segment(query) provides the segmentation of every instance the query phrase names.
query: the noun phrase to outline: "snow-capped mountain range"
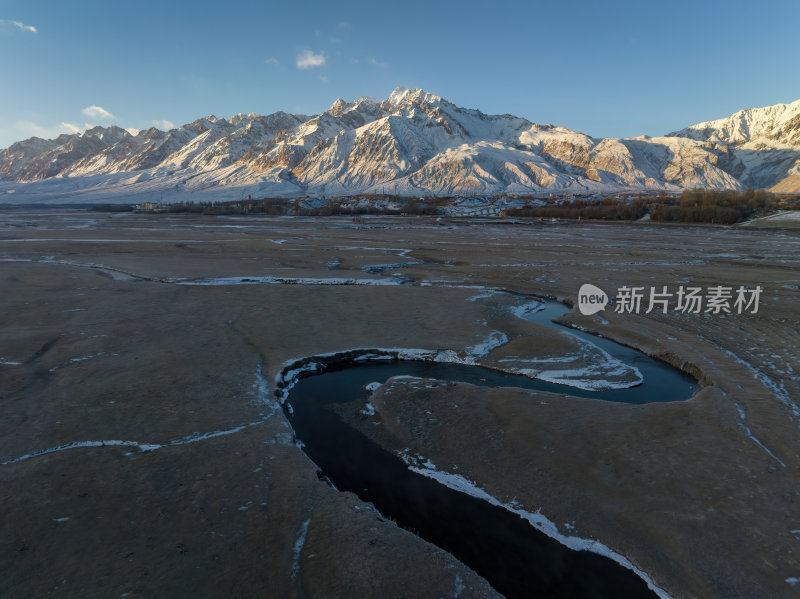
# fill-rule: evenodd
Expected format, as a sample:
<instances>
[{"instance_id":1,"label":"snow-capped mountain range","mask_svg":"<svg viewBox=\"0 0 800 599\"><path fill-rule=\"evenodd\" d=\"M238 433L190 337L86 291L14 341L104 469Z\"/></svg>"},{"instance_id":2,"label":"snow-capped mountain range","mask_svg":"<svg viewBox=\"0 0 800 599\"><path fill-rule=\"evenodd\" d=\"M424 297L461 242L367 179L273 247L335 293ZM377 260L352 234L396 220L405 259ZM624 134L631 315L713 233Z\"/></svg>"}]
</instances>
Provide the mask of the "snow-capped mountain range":
<instances>
[{"instance_id":1,"label":"snow-capped mountain range","mask_svg":"<svg viewBox=\"0 0 800 599\"><path fill-rule=\"evenodd\" d=\"M135 134L118 127L96 127L79 134L62 135L52 141L33 137L0 151L0 201L18 203L30 201L74 202L206 199L230 200L248 197L293 197L383 193L410 196L443 195L488 196L498 194L538 195L655 190L677 191L684 188L771 188L778 191L800 191L800 102L740 111L728 118L696 124L663 137L596 138L558 126L536 124L512 115L486 115L477 110L463 108L423 90L398 88L384 101L363 97L349 103L339 99L327 111L312 117L279 112L265 116L239 114L227 120L209 116L166 132L153 128Z\"/></svg>"}]
</instances>

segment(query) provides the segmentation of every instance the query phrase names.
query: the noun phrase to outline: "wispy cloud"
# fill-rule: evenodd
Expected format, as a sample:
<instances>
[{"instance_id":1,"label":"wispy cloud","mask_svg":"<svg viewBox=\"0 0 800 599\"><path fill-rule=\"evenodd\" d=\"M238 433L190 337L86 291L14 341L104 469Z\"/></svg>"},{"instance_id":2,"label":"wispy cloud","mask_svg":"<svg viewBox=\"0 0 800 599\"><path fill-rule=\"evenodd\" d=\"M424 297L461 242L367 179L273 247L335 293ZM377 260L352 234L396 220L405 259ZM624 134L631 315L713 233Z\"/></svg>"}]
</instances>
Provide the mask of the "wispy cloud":
<instances>
[{"instance_id":1,"label":"wispy cloud","mask_svg":"<svg viewBox=\"0 0 800 599\"><path fill-rule=\"evenodd\" d=\"M270 58L266 58L264 62L267 64L277 65L281 64L280 63L278 59L273 57L268 57Z\"/></svg>"},{"instance_id":2,"label":"wispy cloud","mask_svg":"<svg viewBox=\"0 0 800 599\"><path fill-rule=\"evenodd\" d=\"M162 120L152 120L152 124L158 128L164 130L168 130L175 129L174 123L168 120L164 119Z\"/></svg>"},{"instance_id":3,"label":"wispy cloud","mask_svg":"<svg viewBox=\"0 0 800 599\"><path fill-rule=\"evenodd\" d=\"M297 68L301 69L305 69L322 66L327 62L324 53L315 53L309 49L305 49L297 55L296 64Z\"/></svg>"},{"instance_id":4,"label":"wispy cloud","mask_svg":"<svg viewBox=\"0 0 800 599\"><path fill-rule=\"evenodd\" d=\"M352 30L352 26L349 22L345 21L340 21L337 25L337 30L348 32Z\"/></svg>"},{"instance_id":5,"label":"wispy cloud","mask_svg":"<svg viewBox=\"0 0 800 599\"><path fill-rule=\"evenodd\" d=\"M115 120L116 118L112 113L101 107L96 105L92 105L85 108L81 111L84 115L90 118L101 120Z\"/></svg>"},{"instance_id":6,"label":"wispy cloud","mask_svg":"<svg viewBox=\"0 0 800 599\"><path fill-rule=\"evenodd\" d=\"M377 66L381 68L387 68L388 64L384 62L379 61L374 58L370 58L369 60L370 64Z\"/></svg>"},{"instance_id":7,"label":"wispy cloud","mask_svg":"<svg viewBox=\"0 0 800 599\"><path fill-rule=\"evenodd\" d=\"M328 83L329 81L327 76L321 76L320 79L323 83Z\"/></svg>"},{"instance_id":8,"label":"wispy cloud","mask_svg":"<svg viewBox=\"0 0 800 599\"><path fill-rule=\"evenodd\" d=\"M73 124L67 122L63 122L59 124L59 128L66 131L70 133L80 133L81 129L77 126Z\"/></svg>"},{"instance_id":9,"label":"wispy cloud","mask_svg":"<svg viewBox=\"0 0 800 599\"><path fill-rule=\"evenodd\" d=\"M39 33L36 27L29 25L27 25L22 22L14 20L0 20L0 24L5 24L7 23L16 27L23 31L34 33Z\"/></svg>"},{"instance_id":10,"label":"wispy cloud","mask_svg":"<svg viewBox=\"0 0 800 599\"><path fill-rule=\"evenodd\" d=\"M30 137L37 137L47 139L52 139L63 133L71 134L80 133L82 129L72 124L64 122L60 123L57 127L45 127L31 121L19 121L14 124L13 133L18 139L24 139Z\"/></svg>"}]
</instances>

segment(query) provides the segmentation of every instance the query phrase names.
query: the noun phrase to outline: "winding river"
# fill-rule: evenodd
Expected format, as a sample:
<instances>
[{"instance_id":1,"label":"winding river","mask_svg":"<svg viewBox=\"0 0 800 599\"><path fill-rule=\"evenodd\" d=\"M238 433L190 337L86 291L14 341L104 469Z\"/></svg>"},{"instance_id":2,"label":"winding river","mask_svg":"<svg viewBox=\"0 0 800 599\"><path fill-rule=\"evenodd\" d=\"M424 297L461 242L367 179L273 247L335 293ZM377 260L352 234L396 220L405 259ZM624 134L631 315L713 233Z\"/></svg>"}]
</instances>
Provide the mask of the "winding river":
<instances>
[{"instance_id":1,"label":"winding river","mask_svg":"<svg viewBox=\"0 0 800 599\"><path fill-rule=\"evenodd\" d=\"M295 376L283 406L305 453L320 467L320 474L339 490L353 492L399 525L447 551L489 581L493 588L507 597L649 597L667 595L655 587L645 574L635 571L600 553L570 548L532 526L517 513L447 486L411 470L401 458L386 450L350 426L326 406L369 398L365 385L401 374L492 387L519 387L619 402L640 403L687 400L697 388L697 383L682 371L606 339L568 329L572 333L596 344L612 356L638 368L645 382L633 388L608 391L589 391L471 365L394 359L391 351L354 352L326 358L307 359L318 367ZM544 309L524 316L535 322L564 329L550 321L569 310L562 304L546 299Z\"/></svg>"}]
</instances>

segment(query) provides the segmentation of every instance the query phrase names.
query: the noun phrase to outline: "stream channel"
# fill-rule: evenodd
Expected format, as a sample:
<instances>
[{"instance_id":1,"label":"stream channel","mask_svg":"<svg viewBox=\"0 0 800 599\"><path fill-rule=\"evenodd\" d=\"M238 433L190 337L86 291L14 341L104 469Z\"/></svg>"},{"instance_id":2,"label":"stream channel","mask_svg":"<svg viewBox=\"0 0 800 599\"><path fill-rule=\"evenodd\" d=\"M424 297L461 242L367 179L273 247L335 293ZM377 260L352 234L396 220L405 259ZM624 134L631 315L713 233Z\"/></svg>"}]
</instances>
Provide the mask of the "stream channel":
<instances>
[{"instance_id":1,"label":"stream channel","mask_svg":"<svg viewBox=\"0 0 800 599\"><path fill-rule=\"evenodd\" d=\"M510 598L545 597L655 597L657 592L639 574L608 557L585 550L574 550L538 530L516 513L454 489L410 470L405 462L344 422L328 405L369 399L365 385L401 375L461 382L490 387L518 387L616 402L643 403L688 400L698 388L697 381L681 371L638 351L597 336L550 322L570 310L555 300L544 300L544 309L526 314L525 319L569 332L600 347L611 356L639 369L644 380L640 385L626 389L590 391L472 365L407 360L331 362L316 373L304 373L289 392L283 408L305 452L337 490L353 492L363 500L372 503L380 514L451 554L487 580L495 590Z\"/></svg>"}]
</instances>

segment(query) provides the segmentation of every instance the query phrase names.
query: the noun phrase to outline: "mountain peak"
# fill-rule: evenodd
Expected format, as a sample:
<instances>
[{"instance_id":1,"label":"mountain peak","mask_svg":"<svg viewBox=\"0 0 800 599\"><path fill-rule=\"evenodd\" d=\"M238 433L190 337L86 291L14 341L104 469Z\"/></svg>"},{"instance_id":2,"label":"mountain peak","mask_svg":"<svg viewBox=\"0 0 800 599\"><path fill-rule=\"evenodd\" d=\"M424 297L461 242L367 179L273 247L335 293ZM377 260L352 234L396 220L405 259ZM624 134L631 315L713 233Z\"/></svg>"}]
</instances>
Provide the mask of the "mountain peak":
<instances>
[{"instance_id":1,"label":"mountain peak","mask_svg":"<svg viewBox=\"0 0 800 599\"><path fill-rule=\"evenodd\" d=\"M390 95L387 101L391 106L398 107L403 104L417 100L422 100L429 103L433 103L442 101L442 98L419 88L409 89L401 87L397 87Z\"/></svg>"},{"instance_id":2,"label":"mountain peak","mask_svg":"<svg viewBox=\"0 0 800 599\"><path fill-rule=\"evenodd\" d=\"M328 110L326 111L327 113L337 117L342 115L346 111L348 104L339 96L334 102Z\"/></svg>"},{"instance_id":3,"label":"mountain peak","mask_svg":"<svg viewBox=\"0 0 800 599\"><path fill-rule=\"evenodd\" d=\"M252 120L257 119L259 115L252 112L247 114L242 113L238 113L232 116L228 121L231 125L237 125L242 122L246 120Z\"/></svg>"},{"instance_id":4,"label":"mountain peak","mask_svg":"<svg viewBox=\"0 0 800 599\"><path fill-rule=\"evenodd\" d=\"M397 105L411 92L406 88L398 86L391 93L387 100L390 104Z\"/></svg>"},{"instance_id":5,"label":"mountain peak","mask_svg":"<svg viewBox=\"0 0 800 599\"><path fill-rule=\"evenodd\" d=\"M85 130L83 133L77 135L82 138L87 138L91 137L103 140L118 140L130 135L132 135L126 130L114 125L107 127L98 125Z\"/></svg>"},{"instance_id":6,"label":"mountain peak","mask_svg":"<svg viewBox=\"0 0 800 599\"><path fill-rule=\"evenodd\" d=\"M781 103L765 107L744 109L736 112L729 117L698 123L676 132L670 133L669 136L687 137L698 140L724 143L741 144L753 141L761 141L780 144L796 145L800 140L800 99L788 104Z\"/></svg>"}]
</instances>

